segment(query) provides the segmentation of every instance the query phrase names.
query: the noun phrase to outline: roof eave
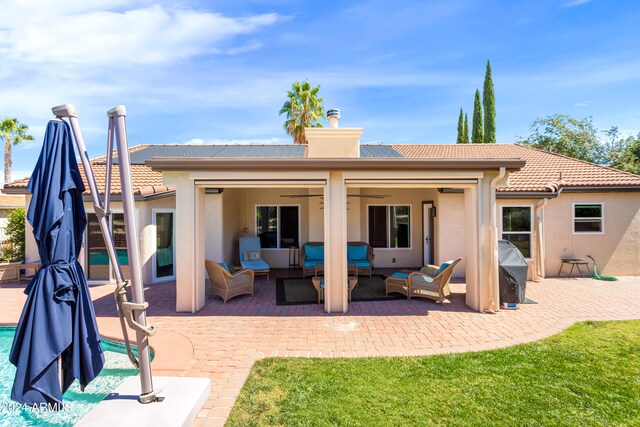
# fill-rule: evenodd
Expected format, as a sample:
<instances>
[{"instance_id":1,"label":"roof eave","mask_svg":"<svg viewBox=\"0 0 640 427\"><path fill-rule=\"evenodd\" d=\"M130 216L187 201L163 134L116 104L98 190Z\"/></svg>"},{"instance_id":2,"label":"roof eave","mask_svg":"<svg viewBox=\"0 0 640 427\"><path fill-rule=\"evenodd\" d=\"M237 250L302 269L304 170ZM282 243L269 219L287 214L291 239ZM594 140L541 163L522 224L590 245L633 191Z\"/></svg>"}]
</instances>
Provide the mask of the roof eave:
<instances>
[{"instance_id":1,"label":"roof eave","mask_svg":"<svg viewBox=\"0 0 640 427\"><path fill-rule=\"evenodd\" d=\"M4 194L22 195L31 194L27 191L26 186L19 186L21 187L16 186L12 187L9 186L5 186L2 190Z\"/></svg>"},{"instance_id":2,"label":"roof eave","mask_svg":"<svg viewBox=\"0 0 640 427\"><path fill-rule=\"evenodd\" d=\"M144 163L155 171L230 171L282 170L295 171L299 170L310 171L365 170L425 170L497 170L503 167L511 172L521 170L527 164L524 160L516 158L460 159L390 158L291 158L284 159L278 158L227 158L223 159L213 158L200 159L190 158L153 158Z\"/></svg>"},{"instance_id":3,"label":"roof eave","mask_svg":"<svg viewBox=\"0 0 640 427\"><path fill-rule=\"evenodd\" d=\"M561 187L563 192L578 193L585 193L608 192L640 192L640 185L626 185L599 185L577 186L569 186L565 185Z\"/></svg>"}]
</instances>

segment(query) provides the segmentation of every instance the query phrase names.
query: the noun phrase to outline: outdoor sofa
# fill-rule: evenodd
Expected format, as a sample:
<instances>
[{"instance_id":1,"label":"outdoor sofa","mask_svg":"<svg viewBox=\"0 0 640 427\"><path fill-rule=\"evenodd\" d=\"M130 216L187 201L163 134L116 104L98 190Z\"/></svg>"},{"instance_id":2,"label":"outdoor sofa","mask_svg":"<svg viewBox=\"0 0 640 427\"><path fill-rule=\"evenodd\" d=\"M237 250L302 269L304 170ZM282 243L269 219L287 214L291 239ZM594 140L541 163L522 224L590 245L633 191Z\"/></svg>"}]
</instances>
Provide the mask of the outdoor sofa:
<instances>
[{"instance_id":1,"label":"outdoor sofa","mask_svg":"<svg viewBox=\"0 0 640 427\"><path fill-rule=\"evenodd\" d=\"M375 256L372 248L367 242L347 242L347 260L348 264L353 265L357 268L358 275L363 273L371 277ZM324 242L308 242L303 244L300 253L300 263L303 269L303 278L310 274L314 274L323 269L324 263Z\"/></svg>"}]
</instances>

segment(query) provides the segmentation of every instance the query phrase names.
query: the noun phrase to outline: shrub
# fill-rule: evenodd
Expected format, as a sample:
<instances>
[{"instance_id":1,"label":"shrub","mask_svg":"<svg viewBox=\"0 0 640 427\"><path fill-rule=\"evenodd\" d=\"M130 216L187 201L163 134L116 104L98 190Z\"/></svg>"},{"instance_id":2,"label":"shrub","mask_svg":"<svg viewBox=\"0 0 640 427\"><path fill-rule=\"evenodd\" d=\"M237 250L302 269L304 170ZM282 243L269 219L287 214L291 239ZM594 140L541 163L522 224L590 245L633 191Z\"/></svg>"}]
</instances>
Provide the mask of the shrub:
<instances>
[{"instance_id":1,"label":"shrub","mask_svg":"<svg viewBox=\"0 0 640 427\"><path fill-rule=\"evenodd\" d=\"M8 222L5 228L5 233L6 239L2 246L0 256L3 262L22 261L25 256L25 210L21 208L11 210L8 216Z\"/></svg>"}]
</instances>

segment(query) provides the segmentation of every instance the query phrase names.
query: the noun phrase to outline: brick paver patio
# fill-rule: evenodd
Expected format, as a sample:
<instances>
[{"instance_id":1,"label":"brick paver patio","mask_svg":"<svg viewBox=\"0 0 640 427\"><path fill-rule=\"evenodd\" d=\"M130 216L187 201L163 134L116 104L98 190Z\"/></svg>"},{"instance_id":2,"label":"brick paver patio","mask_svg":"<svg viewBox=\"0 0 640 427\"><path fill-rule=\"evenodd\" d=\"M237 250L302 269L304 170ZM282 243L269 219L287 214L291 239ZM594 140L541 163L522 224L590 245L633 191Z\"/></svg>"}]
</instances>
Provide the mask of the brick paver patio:
<instances>
[{"instance_id":1,"label":"brick paver patio","mask_svg":"<svg viewBox=\"0 0 640 427\"><path fill-rule=\"evenodd\" d=\"M453 283L452 288L454 294L451 302L440 306L428 300L403 300L351 303L349 313L329 315L323 313L321 305L275 306L275 277L295 277L297 273L284 270L275 272L270 281L263 277L257 278L254 297L245 296L234 298L225 305L218 298L209 300L204 308L196 314L175 313L175 285L171 283L150 286L145 295L151 306L149 321L166 334L150 339L157 355L154 366L156 374L208 377L212 380L212 394L197 418L196 426L223 425L254 361L266 357L337 357L410 356L492 349L536 340L556 333L577 321L631 319L640 318L640 277L622 277L619 282L602 282L589 279L547 279L538 283L527 283L527 297L535 303L521 305L521 309L490 314L476 313L464 305L464 283ZM118 335L111 285L91 287L101 333L113 337ZM25 298L23 294L24 285L2 284L0 288L0 324L16 324ZM182 352L180 357L161 357L177 351Z\"/></svg>"}]
</instances>

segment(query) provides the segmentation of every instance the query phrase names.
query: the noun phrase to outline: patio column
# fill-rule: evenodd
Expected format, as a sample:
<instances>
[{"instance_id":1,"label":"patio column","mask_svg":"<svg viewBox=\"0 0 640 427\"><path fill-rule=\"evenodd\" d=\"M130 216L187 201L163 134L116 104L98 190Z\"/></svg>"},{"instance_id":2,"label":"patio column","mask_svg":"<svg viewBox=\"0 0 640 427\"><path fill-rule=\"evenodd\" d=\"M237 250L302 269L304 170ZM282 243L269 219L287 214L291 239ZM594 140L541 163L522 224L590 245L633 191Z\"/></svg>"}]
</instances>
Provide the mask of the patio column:
<instances>
[{"instance_id":1,"label":"patio column","mask_svg":"<svg viewBox=\"0 0 640 427\"><path fill-rule=\"evenodd\" d=\"M324 191L324 213L325 287L325 311L329 313L335 312L346 313L348 308L347 287L347 255L346 251L347 241L347 189L341 172L330 172L328 181Z\"/></svg>"},{"instance_id":2,"label":"patio column","mask_svg":"<svg viewBox=\"0 0 640 427\"><path fill-rule=\"evenodd\" d=\"M164 172L165 185L170 185L176 188L176 289L176 311L194 313L204 306L206 301L205 294L205 288L204 245L205 237L204 216L205 206L204 189L195 186L193 181L186 173L172 172Z\"/></svg>"},{"instance_id":3,"label":"patio column","mask_svg":"<svg viewBox=\"0 0 640 427\"><path fill-rule=\"evenodd\" d=\"M466 296L466 303L472 308L479 311L497 311L499 307L499 294L497 273L497 256L491 256L497 246L490 243L496 237L491 223L492 213L495 209L495 199L491 193L496 189L491 187L491 176L485 176L477 185L465 189L466 237L466 279L467 283Z\"/></svg>"}]
</instances>

